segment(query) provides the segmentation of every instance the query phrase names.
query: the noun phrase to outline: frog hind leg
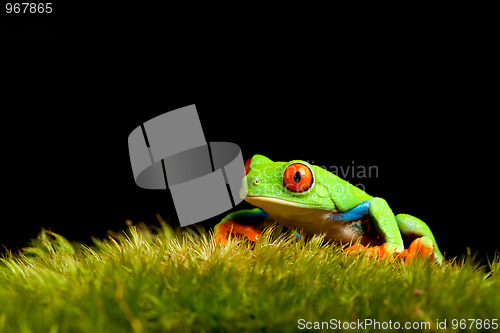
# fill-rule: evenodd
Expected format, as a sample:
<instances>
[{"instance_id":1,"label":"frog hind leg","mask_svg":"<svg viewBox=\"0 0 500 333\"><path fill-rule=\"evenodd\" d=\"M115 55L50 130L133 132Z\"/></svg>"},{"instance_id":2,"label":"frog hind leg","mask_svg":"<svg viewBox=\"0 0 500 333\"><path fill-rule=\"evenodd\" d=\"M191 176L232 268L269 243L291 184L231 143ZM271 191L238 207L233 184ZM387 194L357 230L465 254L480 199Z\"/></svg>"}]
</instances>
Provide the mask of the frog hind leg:
<instances>
[{"instance_id":1,"label":"frog hind leg","mask_svg":"<svg viewBox=\"0 0 500 333\"><path fill-rule=\"evenodd\" d=\"M251 241L257 241L261 235L261 231L250 225L241 224L243 223L241 222L255 220L264 221L269 215L259 208L247 209L233 212L224 217L214 228L215 243L225 243L229 235L242 235Z\"/></svg>"},{"instance_id":2,"label":"frog hind leg","mask_svg":"<svg viewBox=\"0 0 500 333\"><path fill-rule=\"evenodd\" d=\"M393 213L386 201L381 198L373 198L361 203L365 207L359 213L363 212L368 213L378 233L385 239L385 243L381 245L365 247L364 245L357 243L343 250L351 254L356 253L361 251L366 253L370 256L377 256L382 259L386 257L392 258L393 255L398 255L404 251L403 241L397 222Z\"/></svg>"},{"instance_id":3,"label":"frog hind leg","mask_svg":"<svg viewBox=\"0 0 500 333\"><path fill-rule=\"evenodd\" d=\"M399 228L404 238L411 241L411 244L400 255L405 258L408 263L412 262L416 255L420 254L422 257L431 256L441 265L443 261L443 256L439 249L435 239L429 227L421 220L413 216L406 214L399 214L395 216Z\"/></svg>"}]
</instances>

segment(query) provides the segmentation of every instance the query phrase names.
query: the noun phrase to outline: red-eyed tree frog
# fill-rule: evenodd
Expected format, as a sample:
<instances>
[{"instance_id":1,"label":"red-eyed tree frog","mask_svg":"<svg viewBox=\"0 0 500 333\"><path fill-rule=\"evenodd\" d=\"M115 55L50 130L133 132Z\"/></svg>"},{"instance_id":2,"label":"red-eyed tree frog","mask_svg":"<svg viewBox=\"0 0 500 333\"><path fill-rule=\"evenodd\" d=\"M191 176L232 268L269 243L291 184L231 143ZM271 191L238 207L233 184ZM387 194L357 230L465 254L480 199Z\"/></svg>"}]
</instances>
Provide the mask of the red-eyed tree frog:
<instances>
[{"instance_id":1,"label":"red-eyed tree frog","mask_svg":"<svg viewBox=\"0 0 500 333\"><path fill-rule=\"evenodd\" d=\"M343 250L350 254L365 252L370 256L387 257L403 256L410 263L417 254L431 257L440 264L444 260L432 233L428 226L418 218L405 214L394 215L390 207L384 199L370 196L362 190L328 171L322 168L301 160L295 160L288 162L274 162L263 155L254 155L245 165L245 175L239 195L258 208L236 211L229 214L215 227L215 240L219 243L225 242L230 234L238 234L246 236L250 241L257 241L262 232L251 226L240 223L246 219L272 220L297 232L301 235L325 234L325 239L351 245ZM405 250L405 244L410 245Z\"/></svg>"}]
</instances>

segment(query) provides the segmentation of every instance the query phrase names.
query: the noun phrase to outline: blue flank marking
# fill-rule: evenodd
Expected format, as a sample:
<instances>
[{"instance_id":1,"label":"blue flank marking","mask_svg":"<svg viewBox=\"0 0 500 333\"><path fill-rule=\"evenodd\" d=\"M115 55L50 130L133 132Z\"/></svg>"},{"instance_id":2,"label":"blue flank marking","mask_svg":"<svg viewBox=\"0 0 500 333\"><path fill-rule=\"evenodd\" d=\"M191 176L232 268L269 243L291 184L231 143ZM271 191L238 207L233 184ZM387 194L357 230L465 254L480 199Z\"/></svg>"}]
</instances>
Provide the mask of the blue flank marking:
<instances>
[{"instance_id":1,"label":"blue flank marking","mask_svg":"<svg viewBox=\"0 0 500 333\"><path fill-rule=\"evenodd\" d=\"M369 210L370 204L369 200L367 200L347 211L343 213L332 213L327 220L339 222L343 222L355 220L359 219L369 214Z\"/></svg>"},{"instance_id":2,"label":"blue flank marking","mask_svg":"<svg viewBox=\"0 0 500 333\"><path fill-rule=\"evenodd\" d=\"M254 224L255 223L262 223L269 215L268 213L259 208L254 208L252 209L237 211L230 214L233 214L231 218L237 223L240 224L246 224L251 223L252 220Z\"/></svg>"},{"instance_id":3,"label":"blue flank marking","mask_svg":"<svg viewBox=\"0 0 500 333\"><path fill-rule=\"evenodd\" d=\"M266 219L269 215L268 213L261 209L259 209L259 211L252 212L251 215L252 218L259 218Z\"/></svg>"}]
</instances>

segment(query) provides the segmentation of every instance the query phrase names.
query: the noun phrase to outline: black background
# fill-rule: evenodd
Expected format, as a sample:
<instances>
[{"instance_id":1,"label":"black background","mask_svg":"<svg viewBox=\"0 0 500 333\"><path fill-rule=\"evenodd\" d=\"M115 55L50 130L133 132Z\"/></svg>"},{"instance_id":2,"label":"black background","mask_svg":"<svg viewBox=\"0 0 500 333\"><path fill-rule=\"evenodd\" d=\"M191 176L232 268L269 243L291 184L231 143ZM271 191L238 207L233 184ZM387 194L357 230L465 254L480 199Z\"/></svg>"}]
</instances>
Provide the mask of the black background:
<instances>
[{"instance_id":1,"label":"black background","mask_svg":"<svg viewBox=\"0 0 500 333\"><path fill-rule=\"evenodd\" d=\"M354 184L361 183L369 194L385 198L395 213L412 214L427 222L433 231L442 251L450 258L466 253L467 246L483 258L492 256L497 247L496 198L494 193L497 176L494 119L491 103L494 92L489 80L492 75L488 50L475 39L454 39L446 32L433 39L421 37L420 31L408 31L397 37L391 29L379 34L361 33L355 38L333 32L326 37L291 29L286 32L279 28L272 33L243 24L236 31L220 25L194 27L194 32L183 35L167 26L153 31L132 20L120 29L113 29L113 24L100 22L99 28L77 24L68 26L69 14L59 21L51 21L46 32L33 33L23 28L11 33L13 44L4 44L10 59L5 61L3 81L8 85L2 90L3 128L3 191L1 243L10 249L24 246L44 227L77 241L90 242L90 236L105 237L108 230L122 230L127 219L157 225L156 212L178 226L169 191L140 190L134 183L128 154L127 137L141 123L165 112L196 103L207 141L229 141L240 145L245 159L258 152L274 160L305 159L324 166L377 166L377 177L366 178L346 177ZM214 226L222 215L202 223L208 227Z\"/></svg>"}]
</instances>

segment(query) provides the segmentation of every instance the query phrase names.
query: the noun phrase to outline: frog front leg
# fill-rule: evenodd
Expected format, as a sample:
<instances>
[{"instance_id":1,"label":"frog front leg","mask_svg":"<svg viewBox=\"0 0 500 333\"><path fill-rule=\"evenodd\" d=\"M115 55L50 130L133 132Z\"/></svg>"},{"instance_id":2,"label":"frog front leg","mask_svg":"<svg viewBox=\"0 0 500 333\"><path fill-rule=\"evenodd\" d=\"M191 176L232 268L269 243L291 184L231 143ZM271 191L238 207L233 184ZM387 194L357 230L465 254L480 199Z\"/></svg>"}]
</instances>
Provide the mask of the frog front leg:
<instances>
[{"instance_id":1,"label":"frog front leg","mask_svg":"<svg viewBox=\"0 0 500 333\"><path fill-rule=\"evenodd\" d=\"M395 216L386 201L381 198L371 198L350 210L355 210L360 211L359 207L365 207L372 220L373 225L384 239L385 243L381 245L370 247L366 247L359 243L357 243L343 250L349 253L362 251L367 253L370 255L375 255L382 258L392 254L398 254L404 251L404 246L402 237ZM348 212L343 214L349 215Z\"/></svg>"},{"instance_id":2,"label":"frog front leg","mask_svg":"<svg viewBox=\"0 0 500 333\"><path fill-rule=\"evenodd\" d=\"M248 239L252 241L257 241L262 233L253 226L242 224L242 222L255 219L264 221L269 216L266 212L259 208L252 209L248 209L236 211L229 214L220 221L214 228L215 243L225 243L229 235L244 235Z\"/></svg>"}]
</instances>

